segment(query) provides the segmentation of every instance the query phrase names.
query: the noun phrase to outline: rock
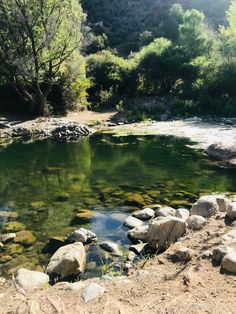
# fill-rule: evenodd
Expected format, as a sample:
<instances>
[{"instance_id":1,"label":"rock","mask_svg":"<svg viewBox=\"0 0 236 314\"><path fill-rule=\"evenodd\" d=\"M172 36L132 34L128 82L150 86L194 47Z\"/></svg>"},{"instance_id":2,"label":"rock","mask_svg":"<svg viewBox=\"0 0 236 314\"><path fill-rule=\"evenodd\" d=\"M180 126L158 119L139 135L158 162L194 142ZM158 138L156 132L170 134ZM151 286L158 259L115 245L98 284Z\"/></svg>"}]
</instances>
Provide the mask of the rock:
<instances>
[{"instance_id":1,"label":"rock","mask_svg":"<svg viewBox=\"0 0 236 314\"><path fill-rule=\"evenodd\" d=\"M197 230L201 229L202 227L206 225L206 219L204 217L196 215L193 215L189 217L186 221L187 225L190 229Z\"/></svg>"},{"instance_id":2,"label":"rock","mask_svg":"<svg viewBox=\"0 0 236 314\"><path fill-rule=\"evenodd\" d=\"M86 254L85 251L83 244L79 242L75 242L77 243L67 245L62 247L57 250L55 254L51 257L49 264L47 267L47 273L52 274L50 275L56 274L62 277L66 277L66 276L79 274L84 270Z\"/></svg>"},{"instance_id":3,"label":"rock","mask_svg":"<svg viewBox=\"0 0 236 314\"><path fill-rule=\"evenodd\" d=\"M134 267L133 266L133 265L131 261L128 261L124 264L123 268L124 270L128 270Z\"/></svg>"},{"instance_id":4,"label":"rock","mask_svg":"<svg viewBox=\"0 0 236 314\"><path fill-rule=\"evenodd\" d=\"M123 224L125 224L123 225L131 229L136 227L143 226L144 224L144 222L132 216L128 216L125 220Z\"/></svg>"},{"instance_id":5,"label":"rock","mask_svg":"<svg viewBox=\"0 0 236 314\"><path fill-rule=\"evenodd\" d=\"M99 244L99 246L104 250L110 253L115 256L121 256L123 255L119 248L118 244L115 243L110 241L105 241Z\"/></svg>"},{"instance_id":6,"label":"rock","mask_svg":"<svg viewBox=\"0 0 236 314\"><path fill-rule=\"evenodd\" d=\"M190 214L189 210L182 208L181 209L177 209L175 215L175 217L185 220L187 220Z\"/></svg>"},{"instance_id":7,"label":"rock","mask_svg":"<svg viewBox=\"0 0 236 314\"><path fill-rule=\"evenodd\" d=\"M162 249L167 247L172 243L176 242L186 231L186 223L182 219L175 217L169 216L171 217L165 217L159 220L153 220L149 226L149 228L147 236L147 241L151 248L158 249Z\"/></svg>"},{"instance_id":8,"label":"rock","mask_svg":"<svg viewBox=\"0 0 236 314\"><path fill-rule=\"evenodd\" d=\"M18 270L16 274L16 283L20 286L25 290L39 289L43 288L49 284L49 276L46 274L41 272L33 271L22 268Z\"/></svg>"},{"instance_id":9,"label":"rock","mask_svg":"<svg viewBox=\"0 0 236 314\"><path fill-rule=\"evenodd\" d=\"M66 244L64 240L64 237L58 236L53 236L55 237L50 237L48 242L46 244L43 250L44 253L51 253L51 254L56 252L58 249Z\"/></svg>"},{"instance_id":10,"label":"rock","mask_svg":"<svg viewBox=\"0 0 236 314\"><path fill-rule=\"evenodd\" d=\"M76 214L76 218L79 222L82 221L89 221L93 216L94 218L94 211L87 209L82 209L81 211Z\"/></svg>"},{"instance_id":11,"label":"rock","mask_svg":"<svg viewBox=\"0 0 236 314\"><path fill-rule=\"evenodd\" d=\"M60 193L62 194L58 194L55 198L56 201L59 202L64 202L68 200L70 196L68 193Z\"/></svg>"},{"instance_id":12,"label":"rock","mask_svg":"<svg viewBox=\"0 0 236 314\"><path fill-rule=\"evenodd\" d=\"M227 255L229 253L233 252L233 249L228 246L224 245L221 245L213 249L212 255L212 259L215 263L220 264L225 255Z\"/></svg>"},{"instance_id":13,"label":"rock","mask_svg":"<svg viewBox=\"0 0 236 314\"><path fill-rule=\"evenodd\" d=\"M229 226L232 228L236 228L236 221L232 222L233 223Z\"/></svg>"},{"instance_id":14,"label":"rock","mask_svg":"<svg viewBox=\"0 0 236 314\"><path fill-rule=\"evenodd\" d=\"M40 209L44 207L45 207L46 203L45 205L45 202L41 201L33 201L35 202L31 202L30 206L31 204L31 207L35 210Z\"/></svg>"},{"instance_id":15,"label":"rock","mask_svg":"<svg viewBox=\"0 0 236 314\"><path fill-rule=\"evenodd\" d=\"M105 290L105 288L100 285L96 283L91 283L85 290L82 296L83 299L85 303L86 303L95 299L100 296L104 294Z\"/></svg>"},{"instance_id":16,"label":"rock","mask_svg":"<svg viewBox=\"0 0 236 314\"><path fill-rule=\"evenodd\" d=\"M202 259L212 259L213 253L209 250L207 250L203 252L201 256Z\"/></svg>"},{"instance_id":17,"label":"rock","mask_svg":"<svg viewBox=\"0 0 236 314\"><path fill-rule=\"evenodd\" d=\"M93 242L97 240L96 234L91 231L84 228L80 228L80 229L74 231L64 240L67 242L73 243L76 242L81 242L84 244L92 243Z\"/></svg>"},{"instance_id":18,"label":"rock","mask_svg":"<svg viewBox=\"0 0 236 314\"><path fill-rule=\"evenodd\" d=\"M236 202L233 203L232 202L230 206L228 206L227 211L227 216L231 219L236 219Z\"/></svg>"},{"instance_id":19,"label":"rock","mask_svg":"<svg viewBox=\"0 0 236 314\"><path fill-rule=\"evenodd\" d=\"M148 230L148 226L141 226L134 228L128 232L128 236L132 239L135 240L139 240L143 242L147 242L147 236Z\"/></svg>"},{"instance_id":20,"label":"rock","mask_svg":"<svg viewBox=\"0 0 236 314\"><path fill-rule=\"evenodd\" d=\"M222 259L222 263L221 265L222 269L228 272L235 274L236 272L236 252L231 252L233 253L230 253L224 256L223 261Z\"/></svg>"},{"instance_id":21,"label":"rock","mask_svg":"<svg viewBox=\"0 0 236 314\"><path fill-rule=\"evenodd\" d=\"M206 150L207 155L211 157L216 160L228 160L236 158L236 144L214 143L216 144L214 144L210 145Z\"/></svg>"},{"instance_id":22,"label":"rock","mask_svg":"<svg viewBox=\"0 0 236 314\"><path fill-rule=\"evenodd\" d=\"M12 260L13 257L9 255L5 255L0 253L0 263L4 263L3 264L8 262Z\"/></svg>"},{"instance_id":23,"label":"rock","mask_svg":"<svg viewBox=\"0 0 236 314\"><path fill-rule=\"evenodd\" d=\"M142 243L138 243L140 244L133 245L129 247L129 250L133 252L137 255L141 255L145 254L145 250L146 244Z\"/></svg>"},{"instance_id":24,"label":"rock","mask_svg":"<svg viewBox=\"0 0 236 314\"><path fill-rule=\"evenodd\" d=\"M137 253L136 255L133 251L129 251L127 256L127 260L133 262L137 257Z\"/></svg>"},{"instance_id":25,"label":"rock","mask_svg":"<svg viewBox=\"0 0 236 314\"><path fill-rule=\"evenodd\" d=\"M0 211L0 218L4 218L13 219L19 218L17 217L19 216L17 212L13 211Z\"/></svg>"},{"instance_id":26,"label":"rock","mask_svg":"<svg viewBox=\"0 0 236 314\"><path fill-rule=\"evenodd\" d=\"M133 195L129 195L126 200L124 204L124 205L129 206L143 207L145 205L145 201L142 195L138 194L131 194Z\"/></svg>"},{"instance_id":27,"label":"rock","mask_svg":"<svg viewBox=\"0 0 236 314\"><path fill-rule=\"evenodd\" d=\"M223 196L216 196L216 200L219 207L219 211L222 212L226 212L231 205L232 205L231 201Z\"/></svg>"},{"instance_id":28,"label":"rock","mask_svg":"<svg viewBox=\"0 0 236 314\"><path fill-rule=\"evenodd\" d=\"M187 248L181 248L177 250L172 254L171 254L170 258L173 263L178 262L185 263L189 261L193 258L195 253L194 250Z\"/></svg>"},{"instance_id":29,"label":"rock","mask_svg":"<svg viewBox=\"0 0 236 314\"><path fill-rule=\"evenodd\" d=\"M0 235L0 241L5 244L6 243L8 243L14 240L16 236L16 233L10 233L6 234Z\"/></svg>"},{"instance_id":30,"label":"rock","mask_svg":"<svg viewBox=\"0 0 236 314\"><path fill-rule=\"evenodd\" d=\"M79 124L76 122L70 122L68 123L63 123L65 124L60 123L60 125L56 125L54 129L53 129L51 133L51 137L62 141L76 141L82 137L88 135L94 131L90 129L85 125Z\"/></svg>"},{"instance_id":31,"label":"rock","mask_svg":"<svg viewBox=\"0 0 236 314\"><path fill-rule=\"evenodd\" d=\"M149 208L145 208L145 209L138 211L134 212L133 215L134 217L144 221L149 220L152 218L153 218L155 213L153 209Z\"/></svg>"},{"instance_id":32,"label":"rock","mask_svg":"<svg viewBox=\"0 0 236 314\"><path fill-rule=\"evenodd\" d=\"M216 200L216 197L212 195L207 195L209 196L204 196L202 197L192 206L191 211L191 215L196 215L205 217L209 217L216 214L219 210L219 208L218 204Z\"/></svg>"},{"instance_id":33,"label":"rock","mask_svg":"<svg viewBox=\"0 0 236 314\"><path fill-rule=\"evenodd\" d=\"M16 243L22 244L24 246L30 246L36 241L36 237L32 234L32 232L24 230L17 232L14 241Z\"/></svg>"},{"instance_id":34,"label":"rock","mask_svg":"<svg viewBox=\"0 0 236 314\"><path fill-rule=\"evenodd\" d=\"M18 244L10 244L12 245L8 246L7 251L8 251L10 255L15 255L15 254L19 255L23 253L24 249L24 247L22 245Z\"/></svg>"},{"instance_id":35,"label":"rock","mask_svg":"<svg viewBox=\"0 0 236 314\"><path fill-rule=\"evenodd\" d=\"M17 137L30 138L32 135L31 131L25 128L21 127L16 127L18 128L13 128L12 133L12 137Z\"/></svg>"},{"instance_id":36,"label":"rock","mask_svg":"<svg viewBox=\"0 0 236 314\"><path fill-rule=\"evenodd\" d=\"M176 210L171 207L163 207L161 208L156 210L155 215L157 217L162 217L175 216L176 212Z\"/></svg>"},{"instance_id":37,"label":"rock","mask_svg":"<svg viewBox=\"0 0 236 314\"><path fill-rule=\"evenodd\" d=\"M68 287L69 289L74 291L78 291L84 288L86 285L84 282L79 281L79 282L70 283Z\"/></svg>"},{"instance_id":38,"label":"rock","mask_svg":"<svg viewBox=\"0 0 236 314\"><path fill-rule=\"evenodd\" d=\"M230 231L222 236L223 241L228 244L231 244L236 243L236 230L234 229Z\"/></svg>"},{"instance_id":39,"label":"rock","mask_svg":"<svg viewBox=\"0 0 236 314\"><path fill-rule=\"evenodd\" d=\"M6 223L3 227L3 231L6 232L15 232L20 231L25 229L25 225L23 223L15 221L13 221Z\"/></svg>"}]
</instances>

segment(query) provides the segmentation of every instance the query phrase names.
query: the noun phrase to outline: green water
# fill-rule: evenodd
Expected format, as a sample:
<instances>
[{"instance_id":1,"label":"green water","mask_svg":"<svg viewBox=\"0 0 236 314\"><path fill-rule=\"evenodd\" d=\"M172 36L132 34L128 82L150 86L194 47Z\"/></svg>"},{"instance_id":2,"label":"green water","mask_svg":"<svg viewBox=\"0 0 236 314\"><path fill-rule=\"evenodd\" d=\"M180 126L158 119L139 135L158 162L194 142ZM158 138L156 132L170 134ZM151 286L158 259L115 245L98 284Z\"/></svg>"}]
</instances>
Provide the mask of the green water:
<instances>
[{"instance_id":1,"label":"green water","mask_svg":"<svg viewBox=\"0 0 236 314\"><path fill-rule=\"evenodd\" d=\"M157 203L174 206L176 208L185 206L189 208L199 195L211 192L236 192L236 172L232 170L215 169L202 152L189 147L190 143L186 140L169 137L148 136L142 137L113 137L109 135L96 135L76 143L63 143L51 141L37 142L28 144L16 143L9 146L0 152L0 211L14 211L18 213L19 218L9 218L24 223L27 230L31 230L37 238L37 242L33 246L25 248L22 254L14 254L11 260L0 264L0 271L4 274L11 273L18 265L36 269L46 265L50 254L42 254L42 249L51 236L64 236L80 226L88 228L96 233L99 241L108 239L119 242L124 248L130 243L126 236L128 229L122 226L123 219L138 206ZM88 250L87 261L88 265L85 276L91 276L97 272L101 263L100 257L103 253L99 248L93 246ZM60 203L57 197L62 193L67 193L70 198ZM128 201L133 194L141 199L140 203L134 204ZM0 217L0 227L4 229L4 225L9 219ZM8 245L6 246L0 256L9 255ZM40 208L35 208L31 202L41 202Z\"/></svg>"}]
</instances>

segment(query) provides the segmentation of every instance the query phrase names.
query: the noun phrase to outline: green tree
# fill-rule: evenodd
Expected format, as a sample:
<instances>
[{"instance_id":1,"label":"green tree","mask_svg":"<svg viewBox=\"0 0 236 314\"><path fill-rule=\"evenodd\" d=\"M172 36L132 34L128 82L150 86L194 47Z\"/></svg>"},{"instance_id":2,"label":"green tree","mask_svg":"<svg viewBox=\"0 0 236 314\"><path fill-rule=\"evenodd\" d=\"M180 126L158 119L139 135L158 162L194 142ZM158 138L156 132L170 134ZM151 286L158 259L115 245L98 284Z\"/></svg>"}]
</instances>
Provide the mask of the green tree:
<instances>
[{"instance_id":1,"label":"green tree","mask_svg":"<svg viewBox=\"0 0 236 314\"><path fill-rule=\"evenodd\" d=\"M6 82L11 83L14 87L18 94L29 106L31 112L40 115L45 115L48 110L48 106L47 99L51 91L53 84L58 78L60 74L62 64L70 58L76 50L79 50L82 38L81 27L84 17L81 7L78 0L0 0L0 59L1 69L4 74Z\"/></svg>"},{"instance_id":2,"label":"green tree","mask_svg":"<svg viewBox=\"0 0 236 314\"><path fill-rule=\"evenodd\" d=\"M212 45L212 41L210 37L210 33L206 26L205 21L205 15L197 10L193 9L194 10L189 10L184 13L183 18L183 23L179 25L180 39L180 44L185 47L186 51L191 59L201 55L207 54L211 51Z\"/></svg>"}]
</instances>

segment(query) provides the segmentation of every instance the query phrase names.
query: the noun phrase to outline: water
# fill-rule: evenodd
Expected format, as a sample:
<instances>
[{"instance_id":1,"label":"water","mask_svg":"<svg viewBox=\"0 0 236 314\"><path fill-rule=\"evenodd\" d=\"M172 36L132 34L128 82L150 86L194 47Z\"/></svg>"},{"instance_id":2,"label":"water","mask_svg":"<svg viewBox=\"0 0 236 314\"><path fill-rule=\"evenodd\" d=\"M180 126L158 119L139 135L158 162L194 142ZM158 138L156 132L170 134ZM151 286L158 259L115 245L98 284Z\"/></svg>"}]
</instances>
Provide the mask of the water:
<instances>
[{"instance_id":1,"label":"water","mask_svg":"<svg viewBox=\"0 0 236 314\"><path fill-rule=\"evenodd\" d=\"M37 239L35 244L24 249L22 254L11 254L8 244L0 255L0 270L4 275L10 273L20 266L39 270L47 264L51 252L41 253L50 237L62 237L81 226L88 228L96 233L98 237L98 242L107 239L120 243L124 251L130 242L126 236L128 229L122 226L123 221L127 215L135 209L132 205L139 206L157 203L174 206L176 208L185 206L189 208L199 195L211 192L236 192L236 171L214 168L201 150L195 150L189 147L191 143L185 140L172 137L144 136L112 137L112 135L96 135L76 143L63 143L51 141L37 142L28 144L16 143L6 148L0 152L0 211L11 211L18 213L18 217L7 218L0 216L0 225L2 229L9 219L25 224L25 228L33 232ZM104 252L96 246L91 246L87 255L87 268L84 276L90 276L97 275L101 270L104 259ZM141 204L126 201L134 194L142 197ZM57 201L61 194L65 197L64 201ZM9 261L4 260L5 255L12 257Z\"/></svg>"}]
</instances>

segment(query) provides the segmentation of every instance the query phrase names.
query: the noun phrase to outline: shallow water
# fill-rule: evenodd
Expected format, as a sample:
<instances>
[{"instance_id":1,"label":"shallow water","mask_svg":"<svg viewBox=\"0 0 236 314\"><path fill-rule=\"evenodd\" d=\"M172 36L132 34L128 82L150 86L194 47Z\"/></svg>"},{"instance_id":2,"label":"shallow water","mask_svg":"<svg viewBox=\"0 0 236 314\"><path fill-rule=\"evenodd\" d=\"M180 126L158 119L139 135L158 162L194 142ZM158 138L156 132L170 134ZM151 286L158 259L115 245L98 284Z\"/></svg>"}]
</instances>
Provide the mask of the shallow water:
<instances>
[{"instance_id":1,"label":"shallow water","mask_svg":"<svg viewBox=\"0 0 236 314\"><path fill-rule=\"evenodd\" d=\"M132 205L140 206L157 203L179 207L185 206L190 207L199 195L211 192L236 192L236 171L214 168L201 150L196 150L190 147L193 143L179 138L159 136L140 136L114 137L110 135L95 135L75 143L63 143L51 141L37 142L29 144L16 143L0 151L0 211L13 211L18 213L18 218L9 218L25 224L27 230L31 230L35 235L38 241L32 246L24 249L23 254L14 254L9 262L0 264L0 272L11 274L19 265L35 269L39 269L47 264L50 253L42 253L43 248L50 237L57 237L64 236L80 226L84 226L95 232L98 237L98 242L109 239L120 243L124 250L129 243L127 236L128 229L122 226L123 221L127 215L135 209ZM85 276L97 275L101 270L104 259L104 253L96 246L91 246L88 252ZM127 201L132 194L137 194L143 198L141 204L132 204ZM58 201L58 195L68 192L68 198L63 201ZM6 218L0 218L0 228L10 219ZM9 250L7 245L1 255L9 255ZM78 212L80 217L75 218Z\"/></svg>"}]
</instances>

